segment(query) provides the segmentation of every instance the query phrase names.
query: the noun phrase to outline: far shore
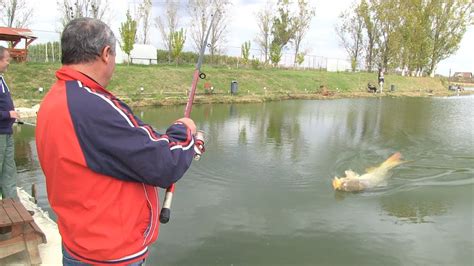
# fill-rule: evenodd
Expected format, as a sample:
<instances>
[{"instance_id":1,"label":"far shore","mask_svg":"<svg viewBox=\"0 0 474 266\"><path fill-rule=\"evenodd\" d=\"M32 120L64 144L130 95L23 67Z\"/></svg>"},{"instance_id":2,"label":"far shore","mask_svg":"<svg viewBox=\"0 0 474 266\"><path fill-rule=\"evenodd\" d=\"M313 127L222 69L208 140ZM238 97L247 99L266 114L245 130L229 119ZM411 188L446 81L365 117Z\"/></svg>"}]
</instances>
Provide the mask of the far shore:
<instances>
[{"instance_id":1,"label":"far shore","mask_svg":"<svg viewBox=\"0 0 474 266\"><path fill-rule=\"evenodd\" d=\"M472 89L457 91L448 90L450 83L445 77L410 77L386 73L383 93L371 93L367 91L368 84L377 84L377 74L372 72L328 72L324 70L278 69L271 68L253 69L249 67L213 66L206 65L202 70L207 75L206 79L199 80L196 92L195 104L224 103L254 103L295 99L331 99L371 97L437 97L474 94ZM149 66L137 65L117 65L114 75L107 89L130 106L158 106L186 104L194 70L194 65L153 65ZM61 64L35 63L20 64L14 63L10 67L5 76L7 82L12 89L12 95L16 106L28 108L40 103L47 92L56 79L54 74ZM230 89L235 82L238 86L235 94L230 94ZM474 84L464 83L465 88L474 88Z\"/></svg>"},{"instance_id":2,"label":"far shore","mask_svg":"<svg viewBox=\"0 0 474 266\"><path fill-rule=\"evenodd\" d=\"M402 92L392 91L380 93L358 92L329 92L326 96L321 93L299 93L295 92L281 93L275 93L266 95L252 94L224 95L222 94L196 94L193 104L238 103L259 103L272 101L293 100L327 100L351 98L366 98L389 97L443 97L469 95L474 95L474 90L457 91L438 91L420 90L418 91L406 91ZM117 97L132 107L161 106L184 105L188 102L188 98L183 92L183 96L173 96L156 98L148 97L127 97L129 96ZM21 108L29 108L41 102L37 100L23 99L14 99L15 105Z\"/></svg>"}]
</instances>

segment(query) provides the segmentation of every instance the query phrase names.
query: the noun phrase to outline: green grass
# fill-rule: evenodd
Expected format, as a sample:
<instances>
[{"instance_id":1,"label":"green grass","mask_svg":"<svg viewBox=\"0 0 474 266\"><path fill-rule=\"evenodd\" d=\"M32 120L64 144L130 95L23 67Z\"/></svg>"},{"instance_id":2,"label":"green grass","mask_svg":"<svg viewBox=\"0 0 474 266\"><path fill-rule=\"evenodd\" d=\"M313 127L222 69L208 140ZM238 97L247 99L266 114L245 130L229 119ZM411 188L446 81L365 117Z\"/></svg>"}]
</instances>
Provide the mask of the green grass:
<instances>
[{"instance_id":1,"label":"green grass","mask_svg":"<svg viewBox=\"0 0 474 266\"><path fill-rule=\"evenodd\" d=\"M257 98L261 100L272 100L286 97L290 94L300 95L305 94L314 94L320 92L320 86L324 86L341 97L351 97L357 94L366 95L366 89L368 81L376 85L377 74L361 72L356 73L344 72L330 72L314 70L261 69L218 67L203 65L202 70L208 77L204 80L200 80L198 84L198 95L204 95L204 82L210 82L214 88L215 96L201 96L210 98L199 100L203 102L252 101L248 98ZM194 65L177 66L167 65L144 66L140 65L117 65L116 70L108 89L115 94L133 104L169 104L186 102L186 91L191 87ZM55 71L60 68L59 64L34 63L20 64L12 63L5 77L12 90L13 97L31 105L40 101L44 95L38 92L38 87L42 87L47 91L55 81ZM441 93L446 91L446 87L441 79L424 77L405 77L387 74L385 78L385 91L389 89L391 84L396 85L396 93L413 96L430 90ZM229 98L230 83L234 80L238 81L239 95ZM142 86L144 91L139 91ZM277 95L287 95L281 97Z\"/></svg>"}]
</instances>

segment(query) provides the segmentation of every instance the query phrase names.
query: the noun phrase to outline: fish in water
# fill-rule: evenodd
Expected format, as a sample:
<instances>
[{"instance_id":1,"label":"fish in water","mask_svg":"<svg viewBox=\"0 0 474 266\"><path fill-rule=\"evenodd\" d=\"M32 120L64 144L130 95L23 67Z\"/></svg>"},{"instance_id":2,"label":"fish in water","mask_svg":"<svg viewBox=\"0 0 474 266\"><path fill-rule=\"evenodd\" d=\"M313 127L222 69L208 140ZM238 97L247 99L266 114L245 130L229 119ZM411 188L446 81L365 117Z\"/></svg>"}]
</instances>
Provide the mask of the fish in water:
<instances>
[{"instance_id":1,"label":"fish in water","mask_svg":"<svg viewBox=\"0 0 474 266\"><path fill-rule=\"evenodd\" d=\"M379 186L385 182L388 176L389 170L405 162L400 159L402 155L398 152L391 156L378 167L374 167L367 169L367 173L360 175L355 172L351 170L345 171L346 176L341 178L335 177L332 182L334 190L344 191L349 192L357 192L372 188Z\"/></svg>"}]
</instances>

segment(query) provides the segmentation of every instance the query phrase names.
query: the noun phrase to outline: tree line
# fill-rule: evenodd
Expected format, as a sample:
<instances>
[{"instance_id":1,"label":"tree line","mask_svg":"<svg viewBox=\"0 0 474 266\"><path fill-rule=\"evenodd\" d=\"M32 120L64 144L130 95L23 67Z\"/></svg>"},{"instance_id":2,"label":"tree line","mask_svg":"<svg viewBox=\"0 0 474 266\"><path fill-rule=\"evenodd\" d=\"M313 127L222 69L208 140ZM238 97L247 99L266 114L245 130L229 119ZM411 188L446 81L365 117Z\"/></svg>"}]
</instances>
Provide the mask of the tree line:
<instances>
[{"instance_id":1,"label":"tree line","mask_svg":"<svg viewBox=\"0 0 474 266\"><path fill-rule=\"evenodd\" d=\"M433 74L438 63L451 55L457 50L468 25L473 25L473 5L471 0L357 0L341 14L335 29L341 43L347 53L354 71L362 64L368 72L381 68L387 70L396 70L413 75ZM185 42L191 42L195 51L199 51L212 15L216 15L209 39L209 51L211 64L215 61L218 55L225 55L228 33L228 27L232 5L231 0L160 0L160 14L154 17L152 13L153 0L135 0L133 10L127 10L126 20L121 23L119 41L123 51L129 56L134 43L148 44L150 40L150 29L154 27L160 32L161 40L167 52L168 63L181 64ZM248 14L256 17L258 31L253 41L260 51L262 60L250 58L251 39L241 44L241 60L245 65L254 63L277 66L280 62L284 53L292 52L294 56L294 66L302 64L309 48L303 46L303 40L317 11L310 0L267 0L265 5L254 14ZM109 23L112 6L110 0L56 0L61 16L59 20L63 27L71 20L78 17L90 17L97 18ZM0 8L1 22L8 27L26 27L35 16L27 0L0 0ZM190 21L183 21L186 16Z\"/></svg>"},{"instance_id":2,"label":"tree line","mask_svg":"<svg viewBox=\"0 0 474 266\"><path fill-rule=\"evenodd\" d=\"M188 29L196 52L200 50L207 29L212 20L212 15L216 16L210 32L209 45L210 59L213 64L216 55L224 54L227 34L228 13L232 3L228 0L189 0L186 8L192 22L186 30L180 21L180 6L178 2L171 0L165 0L164 11L162 15L155 18L155 24L160 31L164 47L168 52L168 59L170 63L173 59L178 65L182 53ZM294 2L287 0L278 0L276 4L272 1L268 1L264 8L256 14L259 31L256 36L255 41L262 52L264 64L271 63L276 66L280 61L284 49L291 45L295 52L295 64L303 63L306 51L302 51L302 41L309 28L310 23L315 14L314 8L310 6L308 0L298 0ZM140 21L132 17L128 9L127 14L127 20L121 25L120 30L124 52L130 55L133 45L137 41ZM250 59L251 40L243 42L241 49L241 57L244 64L251 63L255 64L255 59ZM151 4L145 4L141 11L151 8ZM144 0L145 3L150 0Z\"/></svg>"},{"instance_id":3,"label":"tree line","mask_svg":"<svg viewBox=\"0 0 474 266\"><path fill-rule=\"evenodd\" d=\"M153 0L136 0L134 10L127 10L126 20L120 25L120 44L125 53L130 54L134 43L150 43L149 32L152 27L156 27L160 33L163 45L168 52L168 61L178 63L188 36L196 51L199 51L207 28L211 20L211 14L215 14L214 23L211 29L208 46L212 63L216 55L225 54L228 33L229 13L233 3L229 0L189 0L181 2L176 0L165 0L161 2L161 14L155 17L152 16ZM277 65L281 59L283 50L294 49L295 57L295 64L301 64L306 52L302 46L302 41L315 14L314 8L310 6L310 0L267 0L267 4L256 14L248 14L257 16L259 30L254 41L262 52L263 63ZM57 7L60 12L59 20L62 27L74 18L83 17L92 17L108 22L111 6L111 0L57 0ZM9 27L27 27L35 15L27 0L0 0L2 23ZM251 60L249 51L251 43L250 39L242 44L242 53L243 61L248 63L258 59ZM191 22L187 24L182 19L187 16Z\"/></svg>"},{"instance_id":4,"label":"tree line","mask_svg":"<svg viewBox=\"0 0 474 266\"><path fill-rule=\"evenodd\" d=\"M352 70L355 71L357 66L362 63L369 72L376 68L388 70L398 70L405 74L417 76L424 74L433 75L438 63L456 52L468 25L473 25L473 5L471 0L362 0L356 2L340 15L336 28L341 44L347 52L352 64Z\"/></svg>"}]
</instances>

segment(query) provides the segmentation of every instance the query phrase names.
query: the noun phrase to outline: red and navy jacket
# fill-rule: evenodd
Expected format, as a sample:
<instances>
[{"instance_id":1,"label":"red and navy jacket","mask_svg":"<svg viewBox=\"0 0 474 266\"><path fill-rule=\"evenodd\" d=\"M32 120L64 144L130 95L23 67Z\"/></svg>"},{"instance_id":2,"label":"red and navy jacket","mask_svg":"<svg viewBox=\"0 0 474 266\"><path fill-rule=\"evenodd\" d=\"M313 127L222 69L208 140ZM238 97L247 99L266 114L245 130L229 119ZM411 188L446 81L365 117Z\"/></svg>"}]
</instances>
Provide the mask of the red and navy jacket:
<instances>
[{"instance_id":1,"label":"red and navy jacket","mask_svg":"<svg viewBox=\"0 0 474 266\"><path fill-rule=\"evenodd\" d=\"M12 126L15 121L15 119L11 118L10 115L10 111L14 110L14 105L11 96L10 91L2 75L0 75L0 134L12 134L13 132Z\"/></svg>"},{"instance_id":2,"label":"red and navy jacket","mask_svg":"<svg viewBox=\"0 0 474 266\"><path fill-rule=\"evenodd\" d=\"M164 135L159 134L150 126L144 123L133 114L129 107L89 77L67 66L64 66L56 72L57 80L43 100L37 116L36 141L39 160L46 178L48 198L52 208L58 217L58 225L64 246L71 255L82 261L93 264L126 264L141 260L147 256L148 246L157 239L159 228L159 202L158 187L166 188L180 179L191 164L194 153L194 140L190 130L184 124L176 123L169 127Z\"/></svg>"}]
</instances>

